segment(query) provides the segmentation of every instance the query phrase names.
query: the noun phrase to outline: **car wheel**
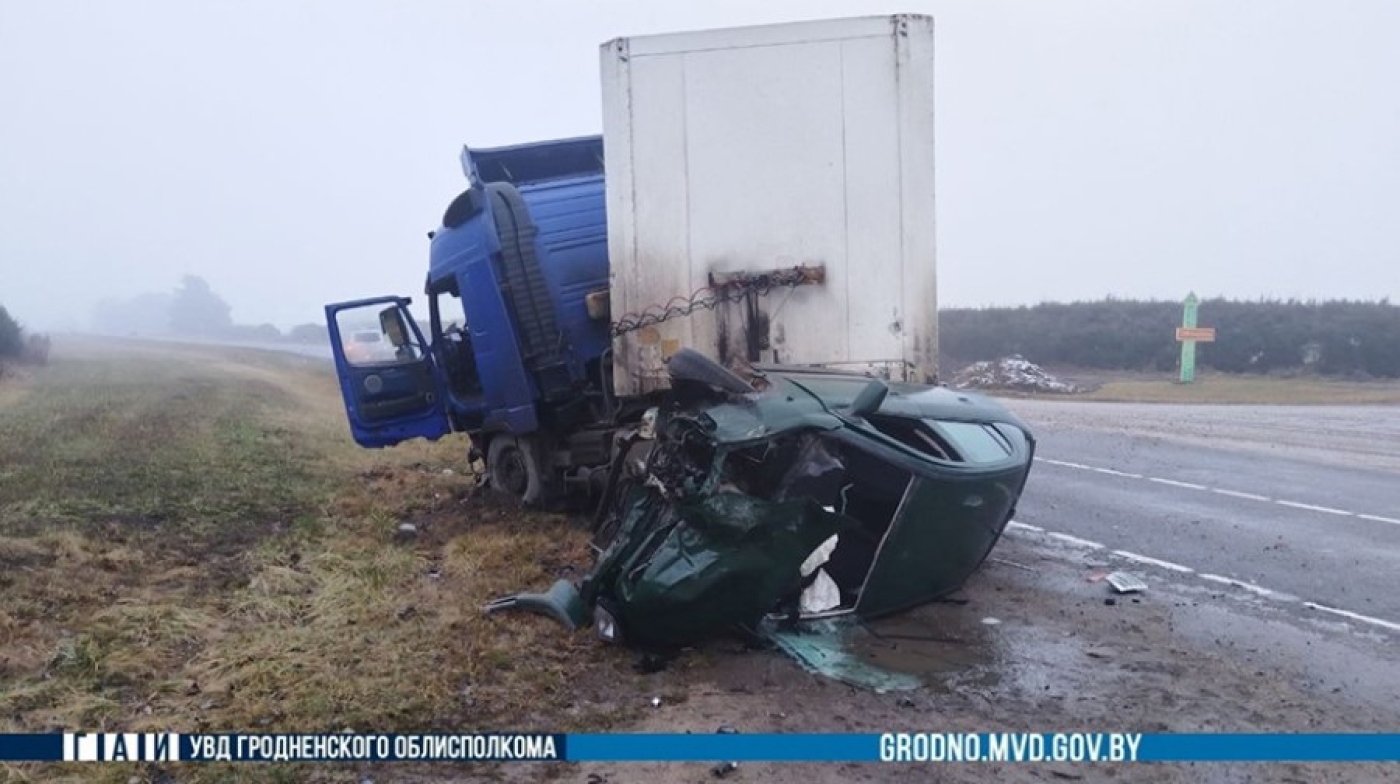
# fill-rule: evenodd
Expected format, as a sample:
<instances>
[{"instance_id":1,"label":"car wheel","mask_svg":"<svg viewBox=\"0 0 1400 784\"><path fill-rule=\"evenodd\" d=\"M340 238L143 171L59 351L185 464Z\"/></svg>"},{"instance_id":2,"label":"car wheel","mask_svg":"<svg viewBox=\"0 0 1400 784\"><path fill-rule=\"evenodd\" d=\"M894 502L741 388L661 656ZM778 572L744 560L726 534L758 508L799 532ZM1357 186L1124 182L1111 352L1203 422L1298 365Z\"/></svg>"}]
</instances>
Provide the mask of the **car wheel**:
<instances>
[{"instance_id":1,"label":"car wheel","mask_svg":"<svg viewBox=\"0 0 1400 784\"><path fill-rule=\"evenodd\" d=\"M544 499L546 486L538 440L528 436L522 437L499 435L492 439L489 445L486 466L491 486L496 491L531 505L540 504Z\"/></svg>"}]
</instances>

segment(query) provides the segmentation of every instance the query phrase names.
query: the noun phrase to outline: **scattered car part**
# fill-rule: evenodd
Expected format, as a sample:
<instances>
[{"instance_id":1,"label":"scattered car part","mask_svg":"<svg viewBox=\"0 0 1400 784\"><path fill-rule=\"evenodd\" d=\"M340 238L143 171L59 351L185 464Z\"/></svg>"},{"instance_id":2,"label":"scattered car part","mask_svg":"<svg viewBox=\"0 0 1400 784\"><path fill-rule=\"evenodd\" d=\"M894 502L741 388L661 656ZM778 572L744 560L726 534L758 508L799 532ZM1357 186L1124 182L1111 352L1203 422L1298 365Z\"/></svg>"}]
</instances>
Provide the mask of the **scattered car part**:
<instances>
[{"instance_id":1,"label":"scattered car part","mask_svg":"<svg viewBox=\"0 0 1400 784\"><path fill-rule=\"evenodd\" d=\"M523 593L501 598L488 603L484 608L484 612L488 614L506 610L520 610L538 613L555 619L571 631L589 624L591 615L587 607L583 605L573 584L566 580L558 580L546 593Z\"/></svg>"},{"instance_id":2,"label":"scattered car part","mask_svg":"<svg viewBox=\"0 0 1400 784\"><path fill-rule=\"evenodd\" d=\"M765 628L764 636L808 671L878 693L911 690L920 687L920 680L912 675L888 671L864 660L852 650L854 641L870 632L849 619L824 619L798 626L784 627L769 626Z\"/></svg>"},{"instance_id":3,"label":"scattered car part","mask_svg":"<svg viewBox=\"0 0 1400 784\"><path fill-rule=\"evenodd\" d=\"M724 778L738 769L739 763L731 761L715 764L711 769L711 774L717 778Z\"/></svg>"},{"instance_id":4,"label":"scattered car part","mask_svg":"<svg viewBox=\"0 0 1400 784\"><path fill-rule=\"evenodd\" d=\"M1105 580L1118 594L1146 592L1148 586L1141 579L1130 573L1118 571L1106 575Z\"/></svg>"}]
</instances>

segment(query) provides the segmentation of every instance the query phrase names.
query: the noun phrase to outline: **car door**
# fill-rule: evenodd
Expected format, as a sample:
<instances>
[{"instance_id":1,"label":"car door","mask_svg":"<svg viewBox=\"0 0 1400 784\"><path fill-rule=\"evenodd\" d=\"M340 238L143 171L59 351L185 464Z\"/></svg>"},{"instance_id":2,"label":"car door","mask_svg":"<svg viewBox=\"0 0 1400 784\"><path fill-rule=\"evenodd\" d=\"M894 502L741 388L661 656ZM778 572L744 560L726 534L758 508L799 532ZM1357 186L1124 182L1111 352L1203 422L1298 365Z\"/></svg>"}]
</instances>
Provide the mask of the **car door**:
<instances>
[{"instance_id":1,"label":"car door","mask_svg":"<svg viewBox=\"0 0 1400 784\"><path fill-rule=\"evenodd\" d=\"M387 296L326 305L325 310L334 359L352 434L356 443L366 447L384 447L419 437L436 439L452 431L445 403L440 373L418 326L409 310L410 298Z\"/></svg>"}]
</instances>

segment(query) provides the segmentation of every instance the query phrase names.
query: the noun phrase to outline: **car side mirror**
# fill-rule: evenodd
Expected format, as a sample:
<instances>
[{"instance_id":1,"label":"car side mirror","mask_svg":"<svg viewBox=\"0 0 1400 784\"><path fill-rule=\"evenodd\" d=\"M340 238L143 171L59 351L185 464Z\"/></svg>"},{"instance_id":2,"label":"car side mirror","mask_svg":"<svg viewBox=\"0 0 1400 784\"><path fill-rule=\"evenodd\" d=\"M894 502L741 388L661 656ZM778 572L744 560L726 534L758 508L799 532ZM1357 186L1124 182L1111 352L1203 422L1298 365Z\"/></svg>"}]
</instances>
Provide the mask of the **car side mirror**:
<instances>
[{"instance_id":1,"label":"car side mirror","mask_svg":"<svg viewBox=\"0 0 1400 784\"><path fill-rule=\"evenodd\" d=\"M878 411L888 394L889 388L881 379L872 379L861 391L852 402L850 413L855 416L863 418Z\"/></svg>"},{"instance_id":2,"label":"car side mirror","mask_svg":"<svg viewBox=\"0 0 1400 784\"><path fill-rule=\"evenodd\" d=\"M398 306L390 306L379 313L379 319L381 330L389 339L394 348L402 348L408 343L406 326L403 320L402 314Z\"/></svg>"}]
</instances>

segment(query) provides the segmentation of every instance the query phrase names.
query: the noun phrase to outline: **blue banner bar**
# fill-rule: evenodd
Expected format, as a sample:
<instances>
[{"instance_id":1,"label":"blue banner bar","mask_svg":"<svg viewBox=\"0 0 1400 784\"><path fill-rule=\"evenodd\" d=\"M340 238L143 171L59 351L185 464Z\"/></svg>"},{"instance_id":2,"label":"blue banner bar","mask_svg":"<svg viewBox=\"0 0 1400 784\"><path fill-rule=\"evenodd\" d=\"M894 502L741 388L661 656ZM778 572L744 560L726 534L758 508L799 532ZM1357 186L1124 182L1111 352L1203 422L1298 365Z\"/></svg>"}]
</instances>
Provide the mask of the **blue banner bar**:
<instances>
[{"instance_id":1,"label":"blue banner bar","mask_svg":"<svg viewBox=\"0 0 1400 784\"><path fill-rule=\"evenodd\" d=\"M593 734L558 735L493 733L408 735L355 733L325 735L227 734L0 734L0 762L58 761L89 762L349 762L408 761L431 762L510 761L693 762L886 762L894 764L1056 762L1089 763L1179 762L1400 762L1400 734L1148 734L1126 733L984 733L904 732L879 734Z\"/></svg>"},{"instance_id":2,"label":"blue banner bar","mask_svg":"<svg viewBox=\"0 0 1400 784\"><path fill-rule=\"evenodd\" d=\"M63 759L63 734L0 734L0 761L6 762L29 761L59 761Z\"/></svg>"},{"instance_id":3,"label":"blue banner bar","mask_svg":"<svg viewBox=\"0 0 1400 784\"><path fill-rule=\"evenodd\" d=\"M1142 761L1167 761L1318 762L1351 761L1400 762L1400 734L1144 734L1138 759Z\"/></svg>"},{"instance_id":4,"label":"blue banner bar","mask_svg":"<svg viewBox=\"0 0 1400 784\"><path fill-rule=\"evenodd\" d=\"M789 762L795 761L888 762L1012 762L1053 761L1076 762L1353 762L1357 761L1400 762L1400 734L1178 734L1092 733L892 733L884 734L704 734L584 734L568 736L568 759L578 761L692 761L715 760Z\"/></svg>"}]
</instances>

